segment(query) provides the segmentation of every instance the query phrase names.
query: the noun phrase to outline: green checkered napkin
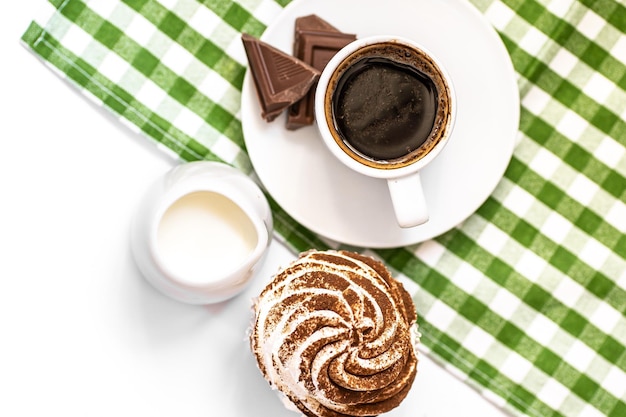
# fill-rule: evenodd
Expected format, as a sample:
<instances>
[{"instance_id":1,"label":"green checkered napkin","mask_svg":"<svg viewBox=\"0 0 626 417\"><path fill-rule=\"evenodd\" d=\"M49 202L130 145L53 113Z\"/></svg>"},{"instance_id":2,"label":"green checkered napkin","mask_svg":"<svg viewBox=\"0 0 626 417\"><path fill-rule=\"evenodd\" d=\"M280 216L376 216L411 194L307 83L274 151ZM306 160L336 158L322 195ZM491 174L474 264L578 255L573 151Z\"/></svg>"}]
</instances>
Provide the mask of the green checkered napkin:
<instances>
[{"instance_id":1,"label":"green checkered napkin","mask_svg":"<svg viewBox=\"0 0 626 417\"><path fill-rule=\"evenodd\" d=\"M411 247L374 251L414 287L423 335L423 350L496 403L517 415L542 416L626 416L626 8L622 0L470 0L500 32L517 71L522 102L519 144L499 186L478 212L459 227L435 239ZM244 149L239 107L246 62L238 35L243 31L259 36L289 0L121 0L50 0L48 16L32 23L22 37L25 44L77 87L165 149L187 160L207 159L225 161L251 174L251 165ZM296 251L325 247L329 244L294 222L274 203L276 234Z\"/></svg>"}]
</instances>

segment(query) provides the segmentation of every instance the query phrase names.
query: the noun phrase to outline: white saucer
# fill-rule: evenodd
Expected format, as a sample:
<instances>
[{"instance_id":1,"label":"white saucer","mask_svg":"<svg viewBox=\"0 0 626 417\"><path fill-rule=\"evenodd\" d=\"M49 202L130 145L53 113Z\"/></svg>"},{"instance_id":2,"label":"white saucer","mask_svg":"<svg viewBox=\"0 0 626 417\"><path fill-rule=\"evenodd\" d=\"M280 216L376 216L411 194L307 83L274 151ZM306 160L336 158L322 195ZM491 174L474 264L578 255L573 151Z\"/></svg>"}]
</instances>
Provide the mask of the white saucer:
<instances>
[{"instance_id":1,"label":"white saucer","mask_svg":"<svg viewBox=\"0 0 626 417\"><path fill-rule=\"evenodd\" d=\"M316 14L344 32L354 33L359 37L381 34L404 36L416 40L434 53L448 70L455 85L458 102L458 112L455 129L448 145L435 161L422 171L423 186L431 218L426 224L403 230L396 223L385 181L365 177L350 170L335 160L323 144L315 125L292 131L285 129L285 114L269 124L261 118L259 104L250 74L246 74L243 86L241 114L245 141L253 166L266 189L288 214L310 230L333 240L355 246L379 248L403 246L427 240L450 230L475 212L493 191L507 167L513 152L519 121L519 96L515 73L509 56L498 34L477 10L465 0L296 0L289 4L262 36L262 40L288 53L292 53L294 22L297 17Z\"/></svg>"}]
</instances>

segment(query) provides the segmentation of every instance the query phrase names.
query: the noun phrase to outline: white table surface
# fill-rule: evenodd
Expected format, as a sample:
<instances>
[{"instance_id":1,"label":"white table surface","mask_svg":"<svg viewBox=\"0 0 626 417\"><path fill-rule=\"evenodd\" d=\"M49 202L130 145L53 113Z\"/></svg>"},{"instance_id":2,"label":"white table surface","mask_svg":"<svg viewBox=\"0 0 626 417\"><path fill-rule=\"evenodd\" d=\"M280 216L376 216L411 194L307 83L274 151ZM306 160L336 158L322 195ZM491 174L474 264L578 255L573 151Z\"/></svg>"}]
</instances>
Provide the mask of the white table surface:
<instances>
[{"instance_id":1,"label":"white table surface","mask_svg":"<svg viewBox=\"0 0 626 417\"><path fill-rule=\"evenodd\" d=\"M61 416L65 417L106 416L250 416L250 406L246 406L246 390L264 383L256 371L239 396L222 392L214 373L226 369L239 370L253 363L244 348L234 354L228 347L241 341L220 341L220 330L229 325L228 314L234 308L247 308L248 301L271 274L294 257L280 244L274 241L262 270L248 291L228 303L212 308L185 305L162 296L141 277L131 257L128 239L129 221L142 194L148 185L176 163L83 96L48 69L18 41L43 0L13 1L0 16L0 43L3 53L0 82L1 139L0 165L0 416ZM502 412L423 354L412 394L420 396L420 409L415 410L414 417L467 415L504 416ZM267 405L255 415L270 417L277 402L267 389ZM221 354L211 358L210 351Z\"/></svg>"}]
</instances>

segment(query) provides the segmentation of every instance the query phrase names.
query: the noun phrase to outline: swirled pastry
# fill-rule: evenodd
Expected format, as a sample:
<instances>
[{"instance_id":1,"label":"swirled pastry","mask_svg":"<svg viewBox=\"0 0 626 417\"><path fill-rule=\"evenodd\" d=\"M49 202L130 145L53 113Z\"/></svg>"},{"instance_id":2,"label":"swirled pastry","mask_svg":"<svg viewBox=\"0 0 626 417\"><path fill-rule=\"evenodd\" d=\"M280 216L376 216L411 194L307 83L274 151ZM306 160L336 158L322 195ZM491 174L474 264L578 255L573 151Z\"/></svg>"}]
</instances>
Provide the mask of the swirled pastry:
<instances>
[{"instance_id":1,"label":"swirled pastry","mask_svg":"<svg viewBox=\"0 0 626 417\"><path fill-rule=\"evenodd\" d=\"M406 396L416 375L417 357L415 347L417 342L416 313L412 299L400 282L395 280L384 265L370 257L346 251L309 251L276 275L260 295L255 304L255 317L251 334L251 347L262 373L271 386L281 391L298 410L310 417L375 416L395 408Z\"/></svg>"}]
</instances>

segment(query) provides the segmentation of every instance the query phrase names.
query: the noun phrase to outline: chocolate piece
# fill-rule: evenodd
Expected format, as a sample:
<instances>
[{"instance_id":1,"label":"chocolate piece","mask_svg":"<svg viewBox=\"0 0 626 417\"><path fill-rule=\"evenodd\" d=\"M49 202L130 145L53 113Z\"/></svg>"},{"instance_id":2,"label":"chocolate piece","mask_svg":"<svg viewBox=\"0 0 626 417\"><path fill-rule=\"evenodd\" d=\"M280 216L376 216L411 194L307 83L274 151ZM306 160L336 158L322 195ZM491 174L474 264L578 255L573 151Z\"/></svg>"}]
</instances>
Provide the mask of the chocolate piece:
<instances>
[{"instance_id":1,"label":"chocolate piece","mask_svg":"<svg viewBox=\"0 0 626 417\"><path fill-rule=\"evenodd\" d=\"M302 98L319 79L320 71L298 59L281 51L262 41L246 34L242 34L242 39L262 110L261 116L270 123L285 109Z\"/></svg>"},{"instance_id":2,"label":"chocolate piece","mask_svg":"<svg viewBox=\"0 0 626 417\"><path fill-rule=\"evenodd\" d=\"M294 56L315 68L321 72L333 56L342 48L356 39L356 35L343 33L316 15L309 15L296 19L295 26ZM303 99L290 106L286 125L288 129L294 130L304 126L311 125L314 121L314 104L315 88L312 88Z\"/></svg>"}]
</instances>

